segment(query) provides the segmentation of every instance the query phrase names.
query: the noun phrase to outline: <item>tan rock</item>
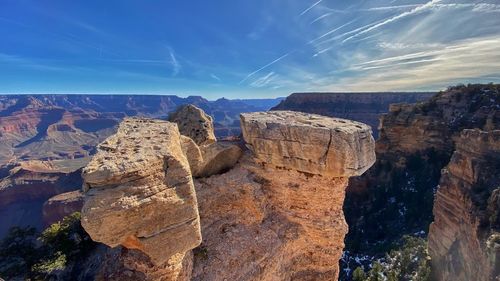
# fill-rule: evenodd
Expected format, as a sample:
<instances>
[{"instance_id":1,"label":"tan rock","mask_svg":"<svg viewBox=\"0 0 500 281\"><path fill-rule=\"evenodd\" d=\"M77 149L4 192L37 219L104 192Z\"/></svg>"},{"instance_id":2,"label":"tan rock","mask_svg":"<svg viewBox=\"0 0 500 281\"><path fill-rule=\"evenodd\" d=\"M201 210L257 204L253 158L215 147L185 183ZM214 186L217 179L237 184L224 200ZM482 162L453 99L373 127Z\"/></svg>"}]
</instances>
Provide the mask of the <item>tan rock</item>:
<instances>
[{"instance_id":1,"label":"tan rock","mask_svg":"<svg viewBox=\"0 0 500 281\"><path fill-rule=\"evenodd\" d=\"M240 158L242 154L242 149L237 145L230 143L218 142L210 145L201 147L201 152L203 156L203 162L198 170L193 174L197 177L206 177L224 172L234 167L237 162Z\"/></svg>"},{"instance_id":2,"label":"tan rock","mask_svg":"<svg viewBox=\"0 0 500 281\"><path fill-rule=\"evenodd\" d=\"M194 140L196 144L201 145L205 145L213 143L217 140L216 139L214 132L213 122L212 117L208 115L201 109L193 105L190 104L179 107L174 113L169 116L169 121L174 122L178 124L179 130L182 135L187 136Z\"/></svg>"},{"instance_id":3,"label":"tan rock","mask_svg":"<svg viewBox=\"0 0 500 281\"><path fill-rule=\"evenodd\" d=\"M140 250L150 257L155 264L171 263L199 244L201 240L197 202L188 161L181 148L181 137L176 124L165 121L146 119L130 118L123 121L115 134L99 145L98 152L82 173L86 190L84 206L82 210L82 225L93 239L112 247L122 245L128 248Z\"/></svg>"},{"instance_id":4,"label":"tan rock","mask_svg":"<svg viewBox=\"0 0 500 281\"><path fill-rule=\"evenodd\" d=\"M204 164L203 161L204 161L203 157L202 152L199 146L189 137L181 135L181 144L183 152L185 155L188 161L193 175L197 175L198 171L201 170Z\"/></svg>"},{"instance_id":5,"label":"tan rock","mask_svg":"<svg viewBox=\"0 0 500 281\"><path fill-rule=\"evenodd\" d=\"M339 262L347 229L342 210L348 176L358 174L371 165L374 148L370 130L366 125L314 115L287 112L246 114L242 119L247 139L255 154L247 150L243 156L240 146L229 143L217 143L198 147L189 137L181 137L174 123L142 119L126 119L120 126L117 133L100 145L98 153L84 170L86 193L82 224L94 240L113 246L121 245L127 248L112 259L108 259L101 277L106 280L336 280L339 275ZM194 264L189 251L200 243L197 201L200 205L203 244L193 250ZM198 201L193 188L192 174L200 176L195 180L198 193ZM254 122L248 119L256 116L260 118ZM268 119L273 121L262 124L258 122Z\"/></svg>"},{"instance_id":6,"label":"tan rock","mask_svg":"<svg viewBox=\"0 0 500 281\"><path fill-rule=\"evenodd\" d=\"M182 149L188 160L192 173L194 177L206 177L226 171L235 166L236 163L242 154L242 149L237 145L227 142L218 142L199 147L191 138L185 136L181 136Z\"/></svg>"},{"instance_id":7,"label":"tan rock","mask_svg":"<svg viewBox=\"0 0 500 281\"><path fill-rule=\"evenodd\" d=\"M339 275L339 262L344 244L344 239L347 229L342 209L347 178L328 178L317 175L313 176L292 170L277 169L270 167L262 168L248 152L233 169L226 173L208 178L200 178L195 181L200 211L203 239L202 246L194 250L195 260L192 280L200 281L225 280L269 280L337 280Z\"/></svg>"},{"instance_id":8,"label":"tan rock","mask_svg":"<svg viewBox=\"0 0 500 281\"><path fill-rule=\"evenodd\" d=\"M257 158L263 162L278 167L284 167L298 171L332 177L347 177L360 175L368 169L375 161L374 140L371 134L371 128L365 124L349 120L326 117L319 115L287 111L274 111L270 112L241 113L241 122L243 137Z\"/></svg>"},{"instance_id":9,"label":"tan rock","mask_svg":"<svg viewBox=\"0 0 500 281\"><path fill-rule=\"evenodd\" d=\"M434 207L434 221L430 226L428 247L437 280L450 281L459 281L476 280L480 281L497 280L500 276L500 268L497 263L500 255L500 217L500 202L499 198L500 190L498 176L500 172L500 130L495 130L488 132L476 129L463 131L457 140L456 149L449 164L443 171L436 197Z\"/></svg>"}]
</instances>

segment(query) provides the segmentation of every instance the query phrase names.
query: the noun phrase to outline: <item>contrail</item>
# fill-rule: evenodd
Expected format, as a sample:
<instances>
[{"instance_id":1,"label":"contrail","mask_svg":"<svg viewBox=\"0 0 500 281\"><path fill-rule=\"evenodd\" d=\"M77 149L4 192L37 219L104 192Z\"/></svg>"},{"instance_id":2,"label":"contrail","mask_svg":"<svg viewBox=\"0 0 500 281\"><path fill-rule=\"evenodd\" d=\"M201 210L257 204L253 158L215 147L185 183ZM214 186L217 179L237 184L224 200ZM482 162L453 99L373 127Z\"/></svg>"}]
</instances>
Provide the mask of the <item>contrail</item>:
<instances>
[{"instance_id":1,"label":"contrail","mask_svg":"<svg viewBox=\"0 0 500 281\"><path fill-rule=\"evenodd\" d=\"M319 0L319 1L315 3L308 8L303 11L303 12L299 14L299 17L303 15L316 6L323 1L321 0Z\"/></svg>"},{"instance_id":2,"label":"contrail","mask_svg":"<svg viewBox=\"0 0 500 281\"><path fill-rule=\"evenodd\" d=\"M173 68L172 76L176 76L179 72L181 67L180 63L178 62L172 49L170 48L169 47L170 63Z\"/></svg>"},{"instance_id":3,"label":"contrail","mask_svg":"<svg viewBox=\"0 0 500 281\"><path fill-rule=\"evenodd\" d=\"M355 19L332 30L308 42L308 44L311 44L318 40L323 38L333 33L350 24L357 20Z\"/></svg>"},{"instance_id":4,"label":"contrail","mask_svg":"<svg viewBox=\"0 0 500 281\"><path fill-rule=\"evenodd\" d=\"M390 18L382 22L370 27L355 34L343 40L342 43L344 43L358 36L366 33L378 28L395 21L410 15L412 15L428 8L430 8L436 4L442 1L443 0L432 0L411 10L400 14Z\"/></svg>"},{"instance_id":5,"label":"contrail","mask_svg":"<svg viewBox=\"0 0 500 281\"><path fill-rule=\"evenodd\" d=\"M249 74L242 80L237 84L240 84L244 82L249 78L257 73L270 66L274 64L291 54L294 51L291 51L269 63L253 72Z\"/></svg>"},{"instance_id":6,"label":"contrail","mask_svg":"<svg viewBox=\"0 0 500 281\"><path fill-rule=\"evenodd\" d=\"M329 13L327 13L317 18L310 23L311 24L312 24L332 14L330 11Z\"/></svg>"},{"instance_id":7,"label":"contrail","mask_svg":"<svg viewBox=\"0 0 500 281\"><path fill-rule=\"evenodd\" d=\"M220 82L221 80L219 77L212 73L210 76L212 78Z\"/></svg>"}]
</instances>

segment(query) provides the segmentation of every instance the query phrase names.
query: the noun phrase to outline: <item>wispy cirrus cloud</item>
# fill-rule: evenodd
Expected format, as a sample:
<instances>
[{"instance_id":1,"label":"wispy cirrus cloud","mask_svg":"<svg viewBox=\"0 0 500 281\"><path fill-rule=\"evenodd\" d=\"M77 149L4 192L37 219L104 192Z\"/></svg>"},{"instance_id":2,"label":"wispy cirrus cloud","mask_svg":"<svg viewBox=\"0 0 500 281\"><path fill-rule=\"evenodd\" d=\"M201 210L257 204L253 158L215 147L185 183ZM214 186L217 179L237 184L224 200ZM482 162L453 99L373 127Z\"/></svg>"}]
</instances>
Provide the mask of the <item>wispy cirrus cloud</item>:
<instances>
[{"instance_id":1,"label":"wispy cirrus cloud","mask_svg":"<svg viewBox=\"0 0 500 281\"><path fill-rule=\"evenodd\" d=\"M216 80L219 82L223 81L216 75L212 73L210 75L211 79L212 77L215 81Z\"/></svg>"},{"instance_id":2,"label":"wispy cirrus cloud","mask_svg":"<svg viewBox=\"0 0 500 281\"><path fill-rule=\"evenodd\" d=\"M250 86L258 88L267 86L270 83L275 79L277 75L276 76L275 72L269 72L269 73L261 77L260 77L251 83Z\"/></svg>"},{"instance_id":3,"label":"wispy cirrus cloud","mask_svg":"<svg viewBox=\"0 0 500 281\"><path fill-rule=\"evenodd\" d=\"M380 28L386 25L406 17L420 13L426 10L431 8L435 5L443 1L444 0L432 0L422 5L416 7L409 11L404 12L395 16L388 18L385 20L379 23L362 30L349 37L348 37L342 41L344 43L358 36L362 35L378 28Z\"/></svg>"},{"instance_id":4,"label":"wispy cirrus cloud","mask_svg":"<svg viewBox=\"0 0 500 281\"><path fill-rule=\"evenodd\" d=\"M355 77L342 78L340 84L336 83L336 87L342 87L349 90L360 90L364 88L369 88L375 90L395 90L428 87L445 87L451 83L458 81L466 82L480 77L498 77L500 72L500 36L490 36L481 38L469 39L454 43L445 47L419 52L367 61L354 65L351 70L358 73ZM330 85L325 88L334 88Z\"/></svg>"},{"instance_id":5,"label":"wispy cirrus cloud","mask_svg":"<svg viewBox=\"0 0 500 281\"><path fill-rule=\"evenodd\" d=\"M168 49L169 53L169 64L171 65L172 69L172 76L174 76L174 77L178 75L181 69L181 65L178 61L176 57L175 53L173 49L169 47Z\"/></svg>"}]
</instances>

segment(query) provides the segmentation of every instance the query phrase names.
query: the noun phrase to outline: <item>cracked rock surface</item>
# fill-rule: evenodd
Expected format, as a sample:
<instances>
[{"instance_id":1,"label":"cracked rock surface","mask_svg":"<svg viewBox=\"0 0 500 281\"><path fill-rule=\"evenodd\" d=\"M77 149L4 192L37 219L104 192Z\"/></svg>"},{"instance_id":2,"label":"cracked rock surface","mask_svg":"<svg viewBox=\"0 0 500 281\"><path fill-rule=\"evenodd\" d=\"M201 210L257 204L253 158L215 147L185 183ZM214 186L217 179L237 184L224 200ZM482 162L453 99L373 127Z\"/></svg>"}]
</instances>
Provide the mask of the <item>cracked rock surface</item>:
<instances>
[{"instance_id":1,"label":"cracked rock surface","mask_svg":"<svg viewBox=\"0 0 500 281\"><path fill-rule=\"evenodd\" d=\"M331 177L348 177L360 175L375 163L374 141L370 127L362 123L344 119L326 117L320 115L288 111L245 113L241 114L241 125L244 139L257 158L264 163L277 167L287 168L308 173Z\"/></svg>"},{"instance_id":2,"label":"cracked rock surface","mask_svg":"<svg viewBox=\"0 0 500 281\"><path fill-rule=\"evenodd\" d=\"M181 137L176 124L159 120L128 118L121 123L116 134L110 137L98 146L98 152L82 173L84 179L85 201L82 211L82 224L93 240L115 247L121 245L131 249L137 249L145 253L157 264L172 262L171 257L175 258L178 263L187 252L200 244L201 237L197 202L189 164L181 148Z\"/></svg>"}]
</instances>

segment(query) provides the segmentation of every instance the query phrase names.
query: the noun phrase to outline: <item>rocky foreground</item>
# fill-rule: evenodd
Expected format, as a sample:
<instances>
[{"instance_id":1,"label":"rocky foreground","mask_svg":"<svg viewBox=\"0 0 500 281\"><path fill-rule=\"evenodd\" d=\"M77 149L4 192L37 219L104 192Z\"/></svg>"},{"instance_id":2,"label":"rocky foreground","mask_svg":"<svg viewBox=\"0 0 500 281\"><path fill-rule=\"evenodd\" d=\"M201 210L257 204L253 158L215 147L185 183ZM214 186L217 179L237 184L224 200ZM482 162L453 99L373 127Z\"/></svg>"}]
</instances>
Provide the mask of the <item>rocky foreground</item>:
<instances>
[{"instance_id":1,"label":"rocky foreground","mask_svg":"<svg viewBox=\"0 0 500 281\"><path fill-rule=\"evenodd\" d=\"M241 121L245 143L232 144L192 139L180 134L177 124L159 120L136 118L126 119L120 124L117 133L98 146L98 153L83 171L85 199L82 215L82 224L92 239L118 249L106 256L97 280L336 280L339 275L338 263L344 246L343 242L347 229L342 209L348 177L360 175L375 162L374 143L370 127L361 123L311 114L277 111L242 114ZM223 166L214 164L224 162Z\"/></svg>"}]
</instances>

